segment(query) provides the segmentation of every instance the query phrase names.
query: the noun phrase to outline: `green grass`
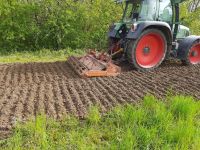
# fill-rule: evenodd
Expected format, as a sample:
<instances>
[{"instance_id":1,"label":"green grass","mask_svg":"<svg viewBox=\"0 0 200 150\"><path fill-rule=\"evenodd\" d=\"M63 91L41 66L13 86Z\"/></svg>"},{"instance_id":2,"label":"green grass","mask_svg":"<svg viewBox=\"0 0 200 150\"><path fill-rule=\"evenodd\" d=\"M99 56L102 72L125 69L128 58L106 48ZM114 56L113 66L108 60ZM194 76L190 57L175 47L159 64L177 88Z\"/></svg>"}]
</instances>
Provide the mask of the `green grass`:
<instances>
[{"instance_id":1,"label":"green grass","mask_svg":"<svg viewBox=\"0 0 200 150\"><path fill-rule=\"evenodd\" d=\"M146 149L179 150L185 150L189 149L198 150L200 146L200 102L196 101L191 97L176 96L170 97L163 101L159 100L152 96L146 96L140 104L136 105L119 106L110 111L106 114L102 116L97 107L91 108L85 120L79 120L75 117L67 117L59 121L55 121L51 119L47 119L44 115L40 115L36 118L24 124L18 124L13 131L13 135L9 138L0 142L1 149L46 149L50 150L57 149L113 149L127 150L132 149L141 149L148 150Z\"/></svg>"},{"instance_id":2,"label":"green grass","mask_svg":"<svg viewBox=\"0 0 200 150\"><path fill-rule=\"evenodd\" d=\"M84 51L82 50L74 50L68 49L56 51L52 50L43 49L43 50L34 51L30 51L14 52L1 52L0 55L0 63L20 63L37 62L50 62L61 61L65 61L67 57L68 57L72 55L80 55L84 54Z\"/></svg>"}]
</instances>

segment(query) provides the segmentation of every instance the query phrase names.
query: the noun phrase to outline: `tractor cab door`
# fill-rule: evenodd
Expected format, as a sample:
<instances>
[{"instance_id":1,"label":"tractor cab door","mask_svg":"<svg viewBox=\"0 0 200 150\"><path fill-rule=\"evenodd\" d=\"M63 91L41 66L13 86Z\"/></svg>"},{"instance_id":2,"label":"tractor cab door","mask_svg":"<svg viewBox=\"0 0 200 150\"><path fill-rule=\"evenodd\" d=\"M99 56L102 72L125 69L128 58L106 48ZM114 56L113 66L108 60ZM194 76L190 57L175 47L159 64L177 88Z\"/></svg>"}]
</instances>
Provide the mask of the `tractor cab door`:
<instances>
[{"instance_id":1,"label":"tractor cab door","mask_svg":"<svg viewBox=\"0 0 200 150\"><path fill-rule=\"evenodd\" d=\"M158 0L143 0L141 3L141 11L139 17L139 21L156 21L157 8Z\"/></svg>"},{"instance_id":2,"label":"tractor cab door","mask_svg":"<svg viewBox=\"0 0 200 150\"><path fill-rule=\"evenodd\" d=\"M159 4L159 8L158 12L159 10L158 20L161 21L166 22L171 25L172 25L173 17L173 13L172 9L171 0L160 0Z\"/></svg>"}]
</instances>

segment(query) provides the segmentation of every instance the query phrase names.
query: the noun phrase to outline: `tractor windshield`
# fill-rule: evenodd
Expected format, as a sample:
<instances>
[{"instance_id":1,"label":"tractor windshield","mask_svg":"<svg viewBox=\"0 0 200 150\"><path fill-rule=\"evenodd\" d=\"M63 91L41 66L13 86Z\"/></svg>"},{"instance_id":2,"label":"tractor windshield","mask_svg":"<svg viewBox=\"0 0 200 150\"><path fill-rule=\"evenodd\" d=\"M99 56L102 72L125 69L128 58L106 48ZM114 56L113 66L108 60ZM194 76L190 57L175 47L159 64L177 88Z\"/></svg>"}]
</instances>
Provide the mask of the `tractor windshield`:
<instances>
[{"instance_id":1,"label":"tractor windshield","mask_svg":"<svg viewBox=\"0 0 200 150\"><path fill-rule=\"evenodd\" d=\"M124 11L123 21L126 22L134 22L132 21L137 20L138 16L139 18L140 6L141 6L140 3L133 3L127 2L126 4L125 13Z\"/></svg>"},{"instance_id":2,"label":"tractor windshield","mask_svg":"<svg viewBox=\"0 0 200 150\"><path fill-rule=\"evenodd\" d=\"M152 21L155 20L156 16L157 6L156 8L157 4L157 1L153 0L141 0L143 1L131 2L127 2L126 4L125 13L124 11L123 21L126 22L145 21L146 20Z\"/></svg>"}]
</instances>

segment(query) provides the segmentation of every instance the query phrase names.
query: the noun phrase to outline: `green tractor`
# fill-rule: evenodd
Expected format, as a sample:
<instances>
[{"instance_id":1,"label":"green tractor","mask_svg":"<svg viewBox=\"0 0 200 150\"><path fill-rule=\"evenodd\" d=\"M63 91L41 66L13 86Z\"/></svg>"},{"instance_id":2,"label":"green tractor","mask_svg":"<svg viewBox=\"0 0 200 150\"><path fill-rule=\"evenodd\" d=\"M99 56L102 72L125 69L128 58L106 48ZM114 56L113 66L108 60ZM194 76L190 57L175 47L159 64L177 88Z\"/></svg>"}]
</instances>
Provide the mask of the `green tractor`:
<instances>
[{"instance_id":1,"label":"green tractor","mask_svg":"<svg viewBox=\"0 0 200 150\"><path fill-rule=\"evenodd\" d=\"M200 63L200 36L190 36L190 32L188 28L180 24L179 17L179 4L184 0L126 0L125 4L126 3L122 19L119 23L115 23L111 28L109 34L109 40L110 46L109 53L113 54L120 50L120 47L124 49L123 53L125 58L131 63L133 64L136 69L141 70L150 70L156 68L166 59L171 57L179 59L186 64L196 64Z\"/></svg>"},{"instance_id":2,"label":"green tractor","mask_svg":"<svg viewBox=\"0 0 200 150\"><path fill-rule=\"evenodd\" d=\"M116 60L128 60L137 70L144 71L148 71L156 68L165 60L169 58L180 59L184 64L191 65L200 64L200 36L190 36L190 32L188 28L180 24L179 9L179 4L185 0L127 0L125 1L119 0L116 2L124 4L125 2L124 12L121 21L118 23L113 24L110 28L108 35L109 39L109 51L108 49L109 58ZM111 63L110 59L106 59L106 55L97 55L93 53L77 59L74 58L70 60L73 61L73 65L76 64L76 69L79 68L83 69L78 71L78 72L85 76L91 77L96 76L110 76L119 74L120 70L118 67Z\"/></svg>"}]
</instances>

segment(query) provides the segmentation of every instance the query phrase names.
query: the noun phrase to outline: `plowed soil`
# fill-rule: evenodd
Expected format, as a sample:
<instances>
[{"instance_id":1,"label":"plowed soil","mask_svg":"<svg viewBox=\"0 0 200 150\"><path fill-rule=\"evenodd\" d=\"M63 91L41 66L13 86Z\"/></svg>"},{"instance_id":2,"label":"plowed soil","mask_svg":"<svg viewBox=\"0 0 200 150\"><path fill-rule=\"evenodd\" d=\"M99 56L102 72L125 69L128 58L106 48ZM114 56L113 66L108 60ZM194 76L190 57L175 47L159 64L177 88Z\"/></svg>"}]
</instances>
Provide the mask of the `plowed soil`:
<instances>
[{"instance_id":1,"label":"plowed soil","mask_svg":"<svg viewBox=\"0 0 200 150\"><path fill-rule=\"evenodd\" d=\"M35 115L40 112L44 112L49 116L57 119L66 115L67 114L72 114L81 117L85 116L89 107L93 105L98 105L103 112L119 104L134 103L142 99L148 93L156 95L159 98L165 97L169 90L174 92L194 96L200 100L200 65L194 66L182 66L181 64L174 62L168 62L164 64L158 69L148 73L138 72L131 68L124 65L123 73L117 77L97 78L85 79L81 78L72 70L67 62L56 62L54 63L39 63L17 64L4 64L0 65L0 137L10 130L17 121L23 121L30 117Z\"/></svg>"}]
</instances>

